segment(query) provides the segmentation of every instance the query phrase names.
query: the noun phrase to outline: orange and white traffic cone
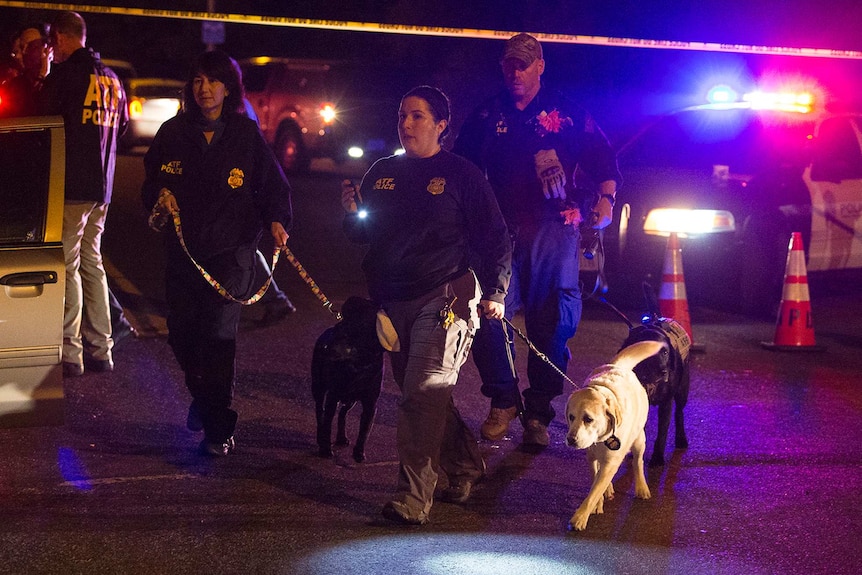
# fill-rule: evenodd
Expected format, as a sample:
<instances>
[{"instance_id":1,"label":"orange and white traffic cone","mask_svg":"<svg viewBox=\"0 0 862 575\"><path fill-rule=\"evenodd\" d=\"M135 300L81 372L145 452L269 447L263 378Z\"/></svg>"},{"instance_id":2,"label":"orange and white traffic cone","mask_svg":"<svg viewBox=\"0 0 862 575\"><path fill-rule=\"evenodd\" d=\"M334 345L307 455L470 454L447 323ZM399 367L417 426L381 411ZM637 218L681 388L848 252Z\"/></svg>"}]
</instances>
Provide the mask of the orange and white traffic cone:
<instances>
[{"instance_id":1,"label":"orange and white traffic cone","mask_svg":"<svg viewBox=\"0 0 862 575\"><path fill-rule=\"evenodd\" d=\"M815 338L802 237L800 232L793 232L790 240L785 272L782 298L776 323L776 328L773 342L760 342L765 349L780 351L823 351L824 347L816 345Z\"/></svg>"},{"instance_id":2,"label":"orange and white traffic cone","mask_svg":"<svg viewBox=\"0 0 862 575\"><path fill-rule=\"evenodd\" d=\"M692 351L703 351L703 347L694 344L685 284L682 261L682 251L678 237L676 233L671 233L668 239L667 250L665 256L662 278L662 282L658 297L660 314L666 318L671 318L680 324L686 331L692 344Z\"/></svg>"}]
</instances>

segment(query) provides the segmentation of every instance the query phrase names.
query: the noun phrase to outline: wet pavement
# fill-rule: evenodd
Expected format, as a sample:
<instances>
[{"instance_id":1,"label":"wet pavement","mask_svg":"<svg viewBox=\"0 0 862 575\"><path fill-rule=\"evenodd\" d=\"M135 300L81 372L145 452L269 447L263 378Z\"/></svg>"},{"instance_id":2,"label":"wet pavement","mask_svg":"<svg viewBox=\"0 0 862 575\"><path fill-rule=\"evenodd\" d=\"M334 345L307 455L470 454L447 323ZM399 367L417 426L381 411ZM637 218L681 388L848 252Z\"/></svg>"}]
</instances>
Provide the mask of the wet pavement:
<instances>
[{"instance_id":1,"label":"wet pavement","mask_svg":"<svg viewBox=\"0 0 862 575\"><path fill-rule=\"evenodd\" d=\"M0 429L0 563L6 573L210 573L483 575L501 573L559 574L687 573L770 574L862 572L858 550L862 527L862 299L856 286L811 286L815 326L822 353L776 353L759 346L774 336L773 324L695 305L691 308L694 337L707 351L693 356L691 393L686 415L689 449L668 451L668 464L647 470L652 499L635 500L630 465L626 462L615 480L617 495L581 534L568 532L566 523L589 489L590 479L584 454L564 445L563 396L554 403L559 415L550 427L551 445L539 455L520 450L521 426L515 422L503 441L479 443L488 464L488 476L465 505L436 502L426 527L403 527L387 523L379 514L394 485L397 468L394 445L397 390L388 372L363 465L354 463L347 447L330 459L317 458L309 370L313 341L335 320L285 261L275 275L299 310L275 326L258 327L261 310L251 307L245 313L239 339L236 408L240 414L235 455L222 459L203 459L194 451L201 436L185 429L187 392L162 332L158 241L138 220L134 175L127 174L123 201L113 208L106 247L118 295L145 336L129 342L115 355L116 371L66 380L66 418L63 426ZM357 250L340 238L336 177L295 179L298 224L289 245L336 308L347 296L363 292ZM567 374L578 383L616 352L628 329L607 307L588 301L582 326L570 345L574 357ZM476 431L488 410L472 360L467 362L455 392L459 410ZM653 407L647 426L648 456L651 452L657 416ZM525 373L526 348L518 341L517 365ZM355 436L359 413L350 412L348 436ZM135 158L129 157L120 168L134 174Z\"/></svg>"}]
</instances>

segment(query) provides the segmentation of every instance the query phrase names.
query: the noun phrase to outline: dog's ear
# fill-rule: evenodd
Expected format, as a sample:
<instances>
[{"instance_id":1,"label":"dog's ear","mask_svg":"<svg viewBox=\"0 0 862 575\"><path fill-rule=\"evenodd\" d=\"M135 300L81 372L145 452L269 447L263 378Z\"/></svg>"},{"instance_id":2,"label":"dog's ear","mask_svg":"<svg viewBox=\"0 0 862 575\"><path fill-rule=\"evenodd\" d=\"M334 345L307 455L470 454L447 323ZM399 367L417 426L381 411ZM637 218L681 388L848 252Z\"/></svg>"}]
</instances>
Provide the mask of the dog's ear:
<instances>
[{"instance_id":1,"label":"dog's ear","mask_svg":"<svg viewBox=\"0 0 862 575\"><path fill-rule=\"evenodd\" d=\"M605 398L607 407L606 412L609 422L610 429L614 430L622 424L622 417L619 403L614 396Z\"/></svg>"}]
</instances>

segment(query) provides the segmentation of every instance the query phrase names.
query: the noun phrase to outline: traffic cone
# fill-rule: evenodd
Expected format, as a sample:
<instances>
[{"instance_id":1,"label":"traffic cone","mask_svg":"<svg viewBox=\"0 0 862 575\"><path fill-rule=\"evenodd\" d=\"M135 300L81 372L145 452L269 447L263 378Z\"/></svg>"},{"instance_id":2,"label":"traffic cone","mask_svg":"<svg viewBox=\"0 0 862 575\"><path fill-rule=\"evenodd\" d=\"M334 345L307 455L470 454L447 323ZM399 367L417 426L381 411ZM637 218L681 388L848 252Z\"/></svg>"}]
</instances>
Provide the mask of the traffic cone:
<instances>
[{"instance_id":1,"label":"traffic cone","mask_svg":"<svg viewBox=\"0 0 862 575\"><path fill-rule=\"evenodd\" d=\"M816 346L802 237L800 232L793 232L790 240L785 272L782 298L776 323L776 328L773 342L760 342L763 347L770 350L785 351L824 351L824 347Z\"/></svg>"},{"instance_id":2,"label":"traffic cone","mask_svg":"<svg viewBox=\"0 0 862 575\"><path fill-rule=\"evenodd\" d=\"M678 237L676 233L671 233L669 237L665 257L662 278L662 282L658 297L660 315L666 318L671 318L681 325L688 335L691 342L691 351L704 351L703 346L698 346L694 344L683 271L682 258L682 251Z\"/></svg>"}]
</instances>

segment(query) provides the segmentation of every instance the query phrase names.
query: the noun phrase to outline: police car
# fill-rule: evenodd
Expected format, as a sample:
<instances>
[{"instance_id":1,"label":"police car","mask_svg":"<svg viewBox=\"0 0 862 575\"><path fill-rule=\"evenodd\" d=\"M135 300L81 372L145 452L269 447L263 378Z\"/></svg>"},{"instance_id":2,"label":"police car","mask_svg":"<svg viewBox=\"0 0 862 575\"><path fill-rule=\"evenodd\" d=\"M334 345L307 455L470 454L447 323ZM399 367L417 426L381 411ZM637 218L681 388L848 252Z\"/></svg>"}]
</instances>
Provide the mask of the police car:
<instances>
[{"instance_id":1,"label":"police car","mask_svg":"<svg viewBox=\"0 0 862 575\"><path fill-rule=\"evenodd\" d=\"M725 85L710 91L710 103L689 107L658 118L620 148L618 157L624 182L617 195L614 223L603 233L609 293L621 300L637 301L644 279L659 289L669 233L675 232L681 240L683 265L689 302L732 306L738 310L766 316L773 314L781 297L790 233L802 232L809 275L862 269L862 115L828 110L813 92L754 91L740 95Z\"/></svg>"}]
</instances>

